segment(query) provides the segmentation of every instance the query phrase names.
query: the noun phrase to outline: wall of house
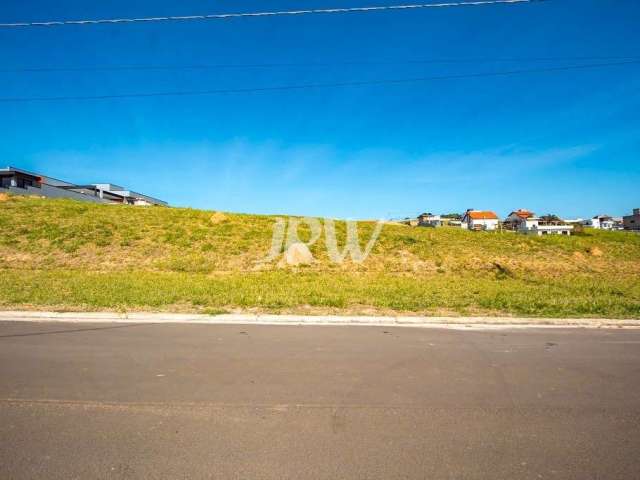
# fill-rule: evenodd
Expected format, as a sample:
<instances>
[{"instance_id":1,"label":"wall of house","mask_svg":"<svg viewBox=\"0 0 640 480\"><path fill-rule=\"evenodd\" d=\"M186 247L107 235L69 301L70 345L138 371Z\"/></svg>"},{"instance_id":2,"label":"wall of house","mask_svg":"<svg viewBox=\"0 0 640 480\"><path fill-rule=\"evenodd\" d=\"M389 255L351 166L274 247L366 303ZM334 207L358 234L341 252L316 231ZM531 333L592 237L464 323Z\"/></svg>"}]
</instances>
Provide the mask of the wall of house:
<instances>
[{"instance_id":1,"label":"wall of house","mask_svg":"<svg viewBox=\"0 0 640 480\"><path fill-rule=\"evenodd\" d=\"M572 226L560 225L543 225L536 228L528 230L523 233L541 236L544 235L571 235L573 228Z\"/></svg>"},{"instance_id":2,"label":"wall of house","mask_svg":"<svg viewBox=\"0 0 640 480\"><path fill-rule=\"evenodd\" d=\"M600 222L598 218L593 218L586 221L586 226L589 226L593 228L599 229L601 226L600 227Z\"/></svg>"},{"instance_id":3,"label":"wall of house","mask_svg":"<svg viewBox=\"0 0 640 480\"><path fill-rule=\"evenodd\" d=\"M93 196L86 195L76 192L62 189L44 184L39 188L29 187L24 189L15 187L4 188L0 187L0 191L7 192L16 195L37 196L41 196L49 198L66 198L97 203L111 203L107 201Z\"/></svg>"},{"instance_id":4,"label":"wall of house","mask_svg":"<svg viewBox=\"0 0 640 480\"><path fill-rule=\"evenodd\" d=\"M597 229L611 230L615 228L615 222L611 220L600 220L600 218L593 218L584 221L581 223L585 226L590 227Z\"/></svg>"},{"instance_id":5,"label":"wall of house","mask_svg":"<svg viewBox=\"0 0 640 480\"><path fill-rule=\"evenodd\" d=\"M628 216L624 216L623 219L623 225L625 230L640 230L640 215L630 215Z\"/></svg>"},{"instance_id":6,"label":"wall of house","mask_svg":"<svg viewBox=\"0 0 640 480\"><path fill-rule=\"evenodd\" d=\"M496 219L471 219L470 228L475 228L475 226L479 225L483 227L484 229L489 230L494 230L496 229L498 224L498 220Z\"/></svg>"},{"instance_id":7,"label":"wall of house","mask_svg":"<svg viewBox=\"0 0 640 480\"><path fill-rule=\"evenodd\" d=\"M532 229L537 229L538 227L539 221L537 220L523 219L519 225L519 230L522 231L528 231Z\"/></svg>"}]
</instances>

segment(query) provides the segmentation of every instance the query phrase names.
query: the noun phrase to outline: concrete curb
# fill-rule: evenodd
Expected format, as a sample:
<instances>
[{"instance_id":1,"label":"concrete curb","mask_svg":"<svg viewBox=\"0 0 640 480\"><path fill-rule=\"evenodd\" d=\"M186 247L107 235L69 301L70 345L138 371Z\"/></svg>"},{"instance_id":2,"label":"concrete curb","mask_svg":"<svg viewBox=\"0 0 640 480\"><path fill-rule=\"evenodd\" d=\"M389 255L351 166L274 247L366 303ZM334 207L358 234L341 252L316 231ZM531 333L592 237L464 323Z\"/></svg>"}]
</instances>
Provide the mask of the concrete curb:
<instances>
[{"instance_id":1,"label":"concrete curb","mask_svg":"<svg viewBox=\"0 0 640 480\"><path fill-rule=\"evenodd\" d=\"M140 312L121 314L113 312L66 312L0 311L0 321L51 322L80 323L154 323L181 324L296 325L395 326L434 328L495 329L510 328L640 328L640 319L575 319L508 317L436 317L414 316L348 316L326 315L313 316L295 315L231 314L209 315L201 314L145 313Z\"/></svg>"}]
</instances>

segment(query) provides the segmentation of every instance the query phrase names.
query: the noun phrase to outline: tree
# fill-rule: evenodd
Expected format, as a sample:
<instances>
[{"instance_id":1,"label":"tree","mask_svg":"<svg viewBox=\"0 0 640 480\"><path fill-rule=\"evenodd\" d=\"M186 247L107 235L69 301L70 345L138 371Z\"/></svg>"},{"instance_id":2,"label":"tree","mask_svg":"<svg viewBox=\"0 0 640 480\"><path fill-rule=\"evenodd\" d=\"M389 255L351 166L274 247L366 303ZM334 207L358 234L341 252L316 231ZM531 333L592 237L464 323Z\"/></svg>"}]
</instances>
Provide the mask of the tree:
<instances>
[{"instance_id":1,"label":"tree","mask_svg":"<svg viewBox=\"0 0 640 480\"><path fill-rule=\"evenodd\" d=\"M540 219L545 222L551 223L552 222L562 222L561 218L554 214L548 213L548 214L541 216Z\"/></svg>"}]
</instances>

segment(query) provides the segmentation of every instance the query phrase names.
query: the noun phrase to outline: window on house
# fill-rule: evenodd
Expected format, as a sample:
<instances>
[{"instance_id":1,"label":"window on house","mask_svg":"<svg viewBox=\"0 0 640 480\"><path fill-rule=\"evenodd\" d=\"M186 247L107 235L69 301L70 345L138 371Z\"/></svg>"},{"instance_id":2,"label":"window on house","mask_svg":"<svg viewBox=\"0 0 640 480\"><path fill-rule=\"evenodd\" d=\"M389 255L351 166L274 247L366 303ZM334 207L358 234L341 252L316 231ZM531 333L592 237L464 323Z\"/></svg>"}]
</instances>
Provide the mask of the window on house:
<instances>
[{"instance_id":1,"label":"window on house","mask_svg":"<svg viewBox=\"0 0 640 480\"><path fill-rule=\"evenodd\" d=\"M20 175L16 176L16 186L19 188L26 189L27 187L40 188L40 184L35 180L31 178L19 176Z\"/></svg>"}]
</instances>

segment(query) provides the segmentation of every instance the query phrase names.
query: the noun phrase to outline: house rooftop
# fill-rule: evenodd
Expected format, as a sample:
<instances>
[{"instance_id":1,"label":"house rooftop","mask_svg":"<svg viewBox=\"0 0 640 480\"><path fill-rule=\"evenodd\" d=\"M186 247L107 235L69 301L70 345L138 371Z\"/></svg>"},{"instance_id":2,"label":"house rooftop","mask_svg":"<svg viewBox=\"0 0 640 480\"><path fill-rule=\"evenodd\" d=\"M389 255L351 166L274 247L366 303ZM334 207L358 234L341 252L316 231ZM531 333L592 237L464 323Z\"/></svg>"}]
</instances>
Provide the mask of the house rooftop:
<instances>
[{"instance_id":1,"label":"house rooftop","mask_svg":"<svg viewBox=\"0 0 640 480\"><path fill-rule=\"evenodd\" d=\"M472 210L465 213L472 219L477 220L498 219L497 215L494 212L490 211L484 211Z\"/></svg>"},{"instance_id":2,"label":"house rooftop","mask_svg":"<svg viewBox=\"0 0 640 480\"><path fill-rule=\"evenodd\" d=\"M132 191L120 186L109 183L83 184L76 184L61 180L45 175L38 174L10 166L4 168L0 168L0 176L11 176L18 174L24 177L29 177L49 187L54 187L61 190L72 191L85 194L89 194L96 197L95 193L102 192L99 198L104 198L104 194L107 193L110 200L123 200L127 199L143 201L152 204L167 206L167 202L138 192Z\"/></svg>"},{"instance_id":3,"label":"house rooftop","mask_svg":"<svg viewBox=\"0 0 640 480\"><path fill-rule=\"evenodd\" d=\"M39 175L19 169L9 166L5 168L0 168L0 176L5 176L9 175L11 176L17 173L21 174L21 175L36 179L40 179L41 177Z\"/></svg>"},{"instance_id":4,"label":"house rooftop","mask_svg":"<svg viewBox=\"0 0 640 480\"><path fill-rule=\"evenodd\" d=\"M126 190L126 189L120 186L114 184L108 183L97 183L92 185L98 188L103 190L116 191L122 191Z\"/></svg>"},{"instance_id":5,"label":"house rooftop","mask_svg":"<svg viewBox=\"0 0 640 480\"><path fill-rule=\"evenodd\" d=\"M534 213L528 210L524 209L519 209L517 210L512 212L508 215L510 216L514 214L523 219L527 219L533 217L534 217Z\"/></svg>"}]
</instances>

